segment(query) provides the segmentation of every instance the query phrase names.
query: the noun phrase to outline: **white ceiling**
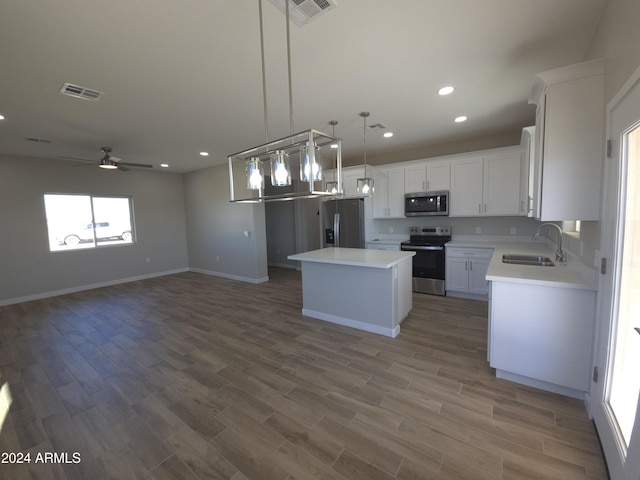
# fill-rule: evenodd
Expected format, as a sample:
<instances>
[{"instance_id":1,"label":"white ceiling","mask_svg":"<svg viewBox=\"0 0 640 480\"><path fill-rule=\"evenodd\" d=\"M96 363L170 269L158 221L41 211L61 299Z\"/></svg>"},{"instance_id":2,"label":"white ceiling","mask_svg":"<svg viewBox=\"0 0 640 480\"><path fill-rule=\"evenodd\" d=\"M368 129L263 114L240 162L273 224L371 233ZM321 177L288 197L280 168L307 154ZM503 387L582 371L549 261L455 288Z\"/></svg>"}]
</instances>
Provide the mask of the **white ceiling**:
<instances>
[{"instance_id":1,"label":"white ceiling","mask_svg":"<svg viewBox=\"0 0 640 480\"><path fill-rule=\"evenodd\" d=\"M257 0L0 0L0 115L0 153L40 157L68 156L99 159L99 146L112 146L113 154L131 163L170 164L169 171L184 172L225 162L228 155L265 142ZM291 24L294 129L298 131L314 128L331 134L328 120L337 119L336 135L343 138L343 154L347 163L356 163L362 155L362 120L357 113L370 110L369 123L384 123L396 136L383 140L380 130L367 135L368 157L517 130L533 122L535 108L526 103L535 73L583 60L607 0L337 0L338 7L302 27ZM290 134L287 76L285 17L270 2L263 0L270 140ZM104 92L104 98L95 103L58 94L65 81ZM447 98L437 96L438 87L453 84L457 90ZM470 118L461 125L452 121L459 114ZM51 143L27 142L26 137L48 139ZM198 155L203 149L211 154L206 158Z\"/></svg>"}]
</instances>

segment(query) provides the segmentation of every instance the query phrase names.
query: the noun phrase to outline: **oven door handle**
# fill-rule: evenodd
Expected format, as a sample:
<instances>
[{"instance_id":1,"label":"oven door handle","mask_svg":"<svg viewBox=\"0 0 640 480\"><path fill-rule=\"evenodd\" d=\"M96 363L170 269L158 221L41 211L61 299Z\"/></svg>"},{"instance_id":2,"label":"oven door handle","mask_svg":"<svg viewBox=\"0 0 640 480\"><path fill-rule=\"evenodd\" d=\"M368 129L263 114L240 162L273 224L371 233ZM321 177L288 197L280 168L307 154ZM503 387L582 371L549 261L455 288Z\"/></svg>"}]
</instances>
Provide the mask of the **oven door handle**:
<instances>
[{"instance_id":1,"label":"oven door handle","mask_svg":"<svg viewBox=\"0 0 640 480\"><path fill-rule=\"evenodd\" d=\"M402 245L400 250L409 251L443 251L445 247L433 246L412 246Z\"/></svg>"}]
</instances>

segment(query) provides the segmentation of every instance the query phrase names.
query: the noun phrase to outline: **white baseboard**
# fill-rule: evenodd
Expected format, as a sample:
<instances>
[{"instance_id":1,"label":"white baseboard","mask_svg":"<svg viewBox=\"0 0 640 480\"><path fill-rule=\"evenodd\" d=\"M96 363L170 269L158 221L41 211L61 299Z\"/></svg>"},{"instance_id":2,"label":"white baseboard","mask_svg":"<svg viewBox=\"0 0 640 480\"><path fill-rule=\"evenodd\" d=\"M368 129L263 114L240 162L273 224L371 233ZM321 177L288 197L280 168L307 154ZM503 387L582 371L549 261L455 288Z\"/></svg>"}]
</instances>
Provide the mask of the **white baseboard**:
<instances>
[{"instance_id":1,"label":"white baseboard","mask_svg":"<svg viewBox=\"0 0 640 480\"><path fill-rule=\"evenodd\" d=\"M496 370L496 377L502 379L544 390L580 400L585 400L585 391L580 391L575 389L554 384L544 381L501 370Z\"/></svg>"},{"instance_id":2,"label":"white baseboard","mask_svg":"<svg viewBox=\"0 0 640 480\"><path fill-rule=\"evenodd\" d=\"M268 266L271 267L285 268L292 269L296 269L297 267L297 265L296 264L286 263L269 263Z\"/></svg>"},{"instance_id":3,"label":"white baseboard","mask_svg":"<svg viewBox=\"0 0 640 480\"><path fill-rule=\"evenodd\" d=\"M355 320L316 311L303 308L301 313L306 316L349 327L389 337L394 338L400 333L400 327L399 325L393 328L386 328Z\"/></svg>"},{"instance_id":4,"label":"white baseboard","mask_svg":"<svg viewBox=\"0 0 640 480\"><path fill-rule=\"evenodd\" d=\"M31 301L63 295L83 291L137 281L162 276L186 272L190 270L187 268L181 268L183 269L178 269L137 276L85 285L58 290L39 293L37 294L1 300L0 301L0 306L4 306Z\"/></svg>"},{"instance_id":5,"label":"white baseboard","mask_svg":"<svg viewBox=\"0 0 640 480\"><path fill-rule=\"evenodd\" d=\"M257 284L264 283L269 281L269 277L267 276L259 278L254 278L235 275L220 272L201 269L194 268L190 268L189 271L206 275L218 277L250 283Z\"/></svg>"}]
</instances>

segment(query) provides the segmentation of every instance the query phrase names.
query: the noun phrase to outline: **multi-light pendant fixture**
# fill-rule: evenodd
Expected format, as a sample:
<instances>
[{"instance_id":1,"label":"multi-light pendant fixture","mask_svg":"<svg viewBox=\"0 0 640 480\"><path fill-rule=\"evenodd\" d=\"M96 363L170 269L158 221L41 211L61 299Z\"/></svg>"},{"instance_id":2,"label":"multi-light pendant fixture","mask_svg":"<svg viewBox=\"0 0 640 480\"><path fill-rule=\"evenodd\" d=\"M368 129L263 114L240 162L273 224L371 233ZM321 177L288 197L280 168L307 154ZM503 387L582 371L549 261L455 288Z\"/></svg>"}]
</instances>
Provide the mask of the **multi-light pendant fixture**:
<instances>
[{"instance_id":1,"label":"multi-light pendant fixture","mask_svg":"<svg viewBox=\"0 0 640 480\"><path fill-rule=\"evenodd\" d=\"M293 107L290 42L289 28L290 24L289 1L285 1L289 94L290 135L275 141L269 141L268 134L263 24L262 7L262 0L258 0L259 6L264 118L266 143L238 153L228 156L230 189L230 200L234 202L251 203L338 195L342 194L341 181L342 160L341 155L341 140L318 131L311 129L294 134L293 121ZM336 184L329 193L321 186L323 157L333 158L333 155L322 154L323 149L329 150L333 145L337 145L336 155ZM273 187L294 187L265 191L265 162L269 161L271 183ZM299 163L299 182L295 182L292 174L291 161L296 159ZM241 185L235 180L244 175L246 182ZM242 190L247 192L244 196Z\"/></svg>"}]
</instances>

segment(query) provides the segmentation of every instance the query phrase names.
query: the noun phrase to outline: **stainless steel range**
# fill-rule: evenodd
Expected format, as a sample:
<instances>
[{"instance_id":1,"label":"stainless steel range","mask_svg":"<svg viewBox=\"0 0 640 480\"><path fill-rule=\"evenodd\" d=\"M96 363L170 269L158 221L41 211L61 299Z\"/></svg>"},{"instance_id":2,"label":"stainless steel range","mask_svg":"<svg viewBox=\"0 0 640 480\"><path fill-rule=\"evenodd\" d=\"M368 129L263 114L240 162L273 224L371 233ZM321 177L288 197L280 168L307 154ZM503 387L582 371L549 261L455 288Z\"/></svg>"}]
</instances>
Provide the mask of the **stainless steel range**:
<instances>
[{"instance_id":1,"label":"stainless steel range","mask_svg":"<svg viewBox=\"0 0 640 480\"><path fill-rule=\"evenodd\" d=\"M401 250L408 251L415 251L417 255L413 256L413 291L415 292L439 295L445 295L445 253L444 244L451 240L451 227L410 227L410 239L401 243Z\"/></svg>"}]
</instances>

